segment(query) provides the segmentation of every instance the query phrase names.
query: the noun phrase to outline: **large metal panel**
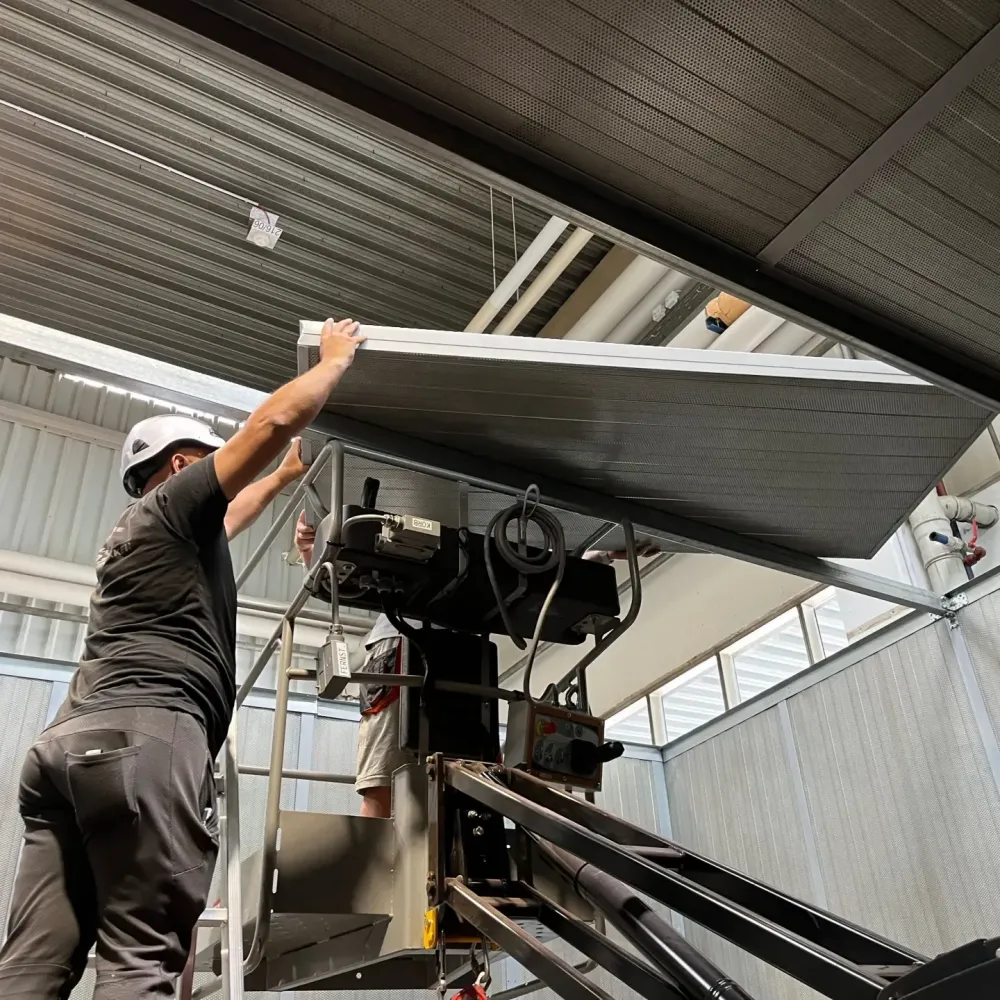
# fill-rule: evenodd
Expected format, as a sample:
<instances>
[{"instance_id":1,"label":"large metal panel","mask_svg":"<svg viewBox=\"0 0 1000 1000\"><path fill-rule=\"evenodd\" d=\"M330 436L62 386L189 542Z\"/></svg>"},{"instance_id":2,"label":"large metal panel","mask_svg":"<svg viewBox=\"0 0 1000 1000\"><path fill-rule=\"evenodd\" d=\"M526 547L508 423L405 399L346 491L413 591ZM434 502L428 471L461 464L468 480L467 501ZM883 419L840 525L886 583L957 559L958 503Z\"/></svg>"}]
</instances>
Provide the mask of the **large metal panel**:
<instances>
[{"instance_id":1,"label":"large metal panel","mask_svg":"<svg viewBox=\"0 0 1000 1000\"><path fill-rule=\"evenodd\" d=\"M326 411L535 472L819 556L870 557L989 419L985 410L878 363L691 351L619 345L550 341L371 327L368 342L330 400ZM299 343L300 371L316 362L319 323L304 323ZM856 516L859 501L866 516Z\"/></svg>"},{"instance_id":2,"label":"large metal panel","mask_svg":"<svg viewBox=\"0 0 1000 1000\"><path fill-rule=\"evenodd\" d=\"M370 321L464 326L546 221L546 214L492 190L347 125L276 75L254 78L160 24L155 30L102 3L18 0L0 9L0 116L0 204L5 220L5 241L0 253L0 310L263 388L274 388L293 373L287 333L303 312L348 314ZM609 247L597 238L589 243L525 320L523 331L536 333ZM275 250L260 250L244 240L253 202L278 215L283 234Z\"/></svg>"},{"instance_id":3,"label":"large metal panel","mask_svg":"<svg viewBox=\"0 0 1000 1000\"><path fill-rule=\"evenodd\" d=\"M996 926L1000 879L1000 799L949 638L947 622L939 621L790 699L789 709L829 909L928 955L953 947ZM992 668L996 666L995 644L989 655Z\"/></svg>"}]
</instances>

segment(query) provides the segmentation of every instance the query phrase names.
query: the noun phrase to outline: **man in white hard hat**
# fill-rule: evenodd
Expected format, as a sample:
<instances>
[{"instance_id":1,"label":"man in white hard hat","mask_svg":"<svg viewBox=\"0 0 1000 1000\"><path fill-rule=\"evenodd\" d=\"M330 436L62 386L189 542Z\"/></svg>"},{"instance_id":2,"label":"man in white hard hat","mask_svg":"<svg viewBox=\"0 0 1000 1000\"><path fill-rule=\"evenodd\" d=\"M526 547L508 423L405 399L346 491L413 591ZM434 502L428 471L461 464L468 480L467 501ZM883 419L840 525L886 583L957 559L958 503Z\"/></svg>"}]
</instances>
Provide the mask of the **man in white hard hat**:
<instances>
[{"instance_id":1,"label":"man in white hard hat","mask_svg":"<svg viewBox=\"0 0 1000 1000\"><path fill-rule=\"evenodd\" d=\"M218 845L213 762L227 731L235 700L236 591L228 541L252 523L285 484L303 472L296 441L276 474L254 481L316 416L350 363L361 339L352 320L324 324L318 364L271 395L226 443L202 422L176 414L156 417L138 423L125 440L121 469L124 488L135 500L119 518L97 559L97 579L83 655L61 710L29 752L22 772L19 801L26 832L10 908L8 936L0 952L0 997L65 1000L82 975L90 948L96 941L97 975L93 1000L141 1000L174 997L174 982L185 966L196 922L207 901Z\"/></svg>"}]
</instances>

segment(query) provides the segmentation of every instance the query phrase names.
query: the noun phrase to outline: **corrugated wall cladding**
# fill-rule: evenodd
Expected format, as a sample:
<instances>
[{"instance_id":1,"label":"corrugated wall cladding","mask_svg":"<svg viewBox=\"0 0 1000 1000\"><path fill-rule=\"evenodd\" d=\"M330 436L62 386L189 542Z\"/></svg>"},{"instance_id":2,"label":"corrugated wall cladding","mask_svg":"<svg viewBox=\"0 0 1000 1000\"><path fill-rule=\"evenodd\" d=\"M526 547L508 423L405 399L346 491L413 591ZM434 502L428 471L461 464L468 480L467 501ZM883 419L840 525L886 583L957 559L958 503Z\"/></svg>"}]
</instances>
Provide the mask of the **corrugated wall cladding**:
<instances>
[{"instance_id":1,"label":"corrugated wall cladding","mask_svg":"<svg viewBox=\"0 0 1000 1000\"><path fill-rule=\"evenodd\" d=\"M139 420L171 409L144 398L3 359L0 363L0 548L91 566L99 547L128 500L118 476L120 446L126 431ZM287 565L281 554L292 542L290 525L283 546L277 542L245 585L245 595L285 601L294 595L301 580L301 568ZM278 508L274 506L232 545L233 565L241 566L266 533ZM226 437L235 426L225 421L209 420Z\"/></svg>"},{"instance_id":2,"label":"corrugated wall cladding","mask_svg":"<svg viewBox=\"0 0 1000 1000\"><path fill-rule=\"evenodd\" d=\"M997 641L1000 636L1000 592L990 595L970 606L965 613L964 629L977 671L977 675L994 729L1000 737L1000 671L996 664Z\"/></svg>"},{"instance_id":3,"label":"corrugated wall cladding","mask_svg":"<svg viewBox=\"0 0 1000 1000\"><path fill-rule=\"evenodd\" d=\"M675 839L929 956L1000 929L1000 786L988 760L995 734L982 734L973 711L980 694L970 689L954 651L947 622L933 623L667 761L666 768L671 822ZM967 642L996 733L1000 731L1000 692L996 632L1000 617L1000 595L994 594L965 609L959 631ZM688 922L688 936L753 994L781 1000L803 1000L817 995Z\"/></svg>"},{"instance_id":4,"label":"corrugated wall cladding","mask_svg":"<svg viewBox=\"0 0 1000 1000\"><path fill-rule=\"evenodd\" d=\"M294 375L294 338L300 317L345 314L369 323L462 330L545 221L546 215L497 193L491 210L490 190L348 126L277 76L230 69L221 55L206 58L190 45L133 24L131 15L95 3L16 0L0 8L0 90L5 100L76 130L70 131L0 106L0 207L5 219L5 241L0 253L0 309L34 321L262 388L272 388ZM521 331L536 333L605 252L609 244L593 239L526 319ZM275 249L262 250L245 241L250 200L277 214L283 233ZM145 162L80 134L86 133L147 158Z\"/></svg>"}]
</instances>

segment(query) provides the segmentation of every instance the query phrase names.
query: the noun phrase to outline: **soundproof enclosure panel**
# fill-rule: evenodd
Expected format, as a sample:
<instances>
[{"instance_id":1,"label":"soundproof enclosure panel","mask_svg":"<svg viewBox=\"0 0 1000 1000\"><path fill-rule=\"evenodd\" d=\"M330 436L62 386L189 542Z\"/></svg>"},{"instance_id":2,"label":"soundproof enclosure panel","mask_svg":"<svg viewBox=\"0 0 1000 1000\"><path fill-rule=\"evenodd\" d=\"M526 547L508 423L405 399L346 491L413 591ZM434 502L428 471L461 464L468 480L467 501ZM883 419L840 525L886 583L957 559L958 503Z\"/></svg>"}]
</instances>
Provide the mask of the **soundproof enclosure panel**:
<instances>
[{"instance_id":1,"label":"soundproof enclosure panel","mask_svg":"<svg viewBox=\"0 0 1000 1000\"><path fill-rule=\"evenodd\" d=\"M867 558L873 554L986 425L991 415L981 407L877 362L636 347L365 326L368 339L327 405L326 411L549 477L817 556ZM302 322L298 350L299 371L309 368L318 357L320 323ZM478 529L507 498L475 491L469 498L470 526ZM393 469L391 486L401 502L425 490L412 474ZM571 546L601 522L573 524ZM359 461L354 459L349 492L364 479Z\"/></svg>"}]
</instances>

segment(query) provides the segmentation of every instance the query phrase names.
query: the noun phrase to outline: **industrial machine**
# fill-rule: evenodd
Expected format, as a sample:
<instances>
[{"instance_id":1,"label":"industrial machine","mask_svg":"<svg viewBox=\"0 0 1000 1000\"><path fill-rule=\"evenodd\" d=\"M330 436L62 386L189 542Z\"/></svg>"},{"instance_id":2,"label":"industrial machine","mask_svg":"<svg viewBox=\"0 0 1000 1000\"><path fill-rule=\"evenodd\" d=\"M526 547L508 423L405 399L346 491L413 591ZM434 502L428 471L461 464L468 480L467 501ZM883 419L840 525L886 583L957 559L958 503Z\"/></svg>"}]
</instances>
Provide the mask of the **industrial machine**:
<instances>
[{"instance_id":1,"label":"industrial machine","mask_svg":"<svg viewBox=\"0 0 1000 1000\"><path fill-rule=\"evenodd\" d=\"M240 867L235 724L227 746L223 792L224 897L217 928L199 957L199 967L219 974L228 1000L244 990L451 989L488 979L489 961L509 954L563 998L608 1000L608 993L586 974L597 965L649 1000L747 1000L751 995L690 945L648 901L655 901L711 930L833 1000L938 1000L993 995L1000 980L999 939L977 941L931 960L605 812L592 803L605 765L624 749L604 738L603 722L588 713L586 669L636 618L642 597L633 526L624 522L632 595L628 613L621 617L614 570L567 550L560 524L531 488L495 516L483 534L431 520L422 511L380 509L377 482L366 482L360 505L344 504L344 446L332 441L323 448L284 516L293 513L323 465L331 467L331 497L320 517L315 558L298 595L239 692L241 702L277 646L280 651L263 847ZM285 725L291 679L315 676L320 698L338 697L350 682L401 686L400 742L418 761L394 773L392 820L285 810L280 807L282 775L323 780L323 774L283 771ZM342 603L382 611L411 642L397 674L353 672L338 609ZM295 619L311 594L330 602L330 634L312 672L292 667ZM581 644L591 637L594 643L563 681L533 692L532 668L540 641ZM507 634L528 652L524 680L518 691L498 687L495 634ZM583 966L572 966L550 947L556 937L587 956ZM501 757L498 703L507 702L506 744ZM604 934L611 923L632 949ZM216 979L194 992L203 997L219 986Z\"/></svg>"}]
</instances>

